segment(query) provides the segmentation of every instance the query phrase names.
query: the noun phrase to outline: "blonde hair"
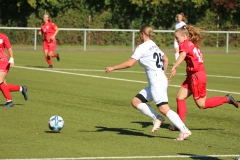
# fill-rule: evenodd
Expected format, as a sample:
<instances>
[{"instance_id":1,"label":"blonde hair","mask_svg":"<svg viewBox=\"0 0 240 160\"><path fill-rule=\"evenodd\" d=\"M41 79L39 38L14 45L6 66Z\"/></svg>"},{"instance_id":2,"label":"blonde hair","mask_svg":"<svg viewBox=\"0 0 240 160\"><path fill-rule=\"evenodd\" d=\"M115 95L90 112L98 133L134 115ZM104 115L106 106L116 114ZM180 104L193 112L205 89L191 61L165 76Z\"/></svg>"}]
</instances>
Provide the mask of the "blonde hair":
<instances>
[{"instance_id":1,"label":"blonde hair","mask_svg":"<svg viewBox=\"0 0 240 160\"><path fill-rule=\"evenodd\" d=\"M48 22L52 22L52 19L50 15L46 13L42 16L48 15L46 16L48 16Z\"/></svg>"},{"instance_id":2,"label":"blonde hair","mask_svg":"<svg viewBox=\"0 0 240 160\"><path fill-rule=\"evenodd\" d=\"M199 28L189 25L191 26L188 26L185 25L175 31L176 32L180 32L181 34L185 34L192 43L195 44L196 47L200 48L203 40L202 34L203 30Z\"/></svg>"},{"instance_id":3,"label":"blonde hair","mask_svg":"<svg viewBox=\"0 0 240 160\"><path fill-rule=\"evenodd\" d=\"M151 39L152 38L154 34L153 33L153 28L149 25L143 25L140 30L140 33L144 33L146 35Z\"/></svg>"},{"instance_id":4,"label":"blonde hair","mask_svg":"<svg viewBox=\"0 0 240 160\"><path fill-rule=\"evenodd\" d=\"M182 15L182 22L183 20L186 24L187 23L187 19L184 14L185 13L180 12L182 13L177 14L177 16L180 15Z\"/></svg>"}]
</instances>

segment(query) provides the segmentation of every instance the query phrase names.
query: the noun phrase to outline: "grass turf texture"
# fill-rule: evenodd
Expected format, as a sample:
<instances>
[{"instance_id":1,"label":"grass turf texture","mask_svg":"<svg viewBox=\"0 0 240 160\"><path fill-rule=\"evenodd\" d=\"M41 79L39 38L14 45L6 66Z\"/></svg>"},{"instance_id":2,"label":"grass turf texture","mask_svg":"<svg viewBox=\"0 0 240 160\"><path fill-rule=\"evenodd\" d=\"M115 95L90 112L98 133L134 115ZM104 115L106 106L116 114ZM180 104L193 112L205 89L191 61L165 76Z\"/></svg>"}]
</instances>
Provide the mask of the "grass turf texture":
<instances>
[{"instance_id":1,"label":"grass turf texture","mask_svg":"<svg viewBox=\"0 0 240 160\"><path fill-rule=\"evenodd\" d=\"M177 142L172 140L178 136L179 132L173 132L166 129L170 123L167 119L160 130L157 133L151 134L152 123L150 119L131 107L130 102L133 97L143 88L147 85L143 83L119 81L115 80L80 76L25 69L15 67L11 69L7 78L8 83L27 85L29 89L29 100L25 102L20 92L12 93L13 100L15 107L8 109L0 107L0 136L0 158L56 158L61 157L138 156L190 155L199 155L240 154L240 140L239 118L240 110L228 104L213 109L201 110L197 108L191 97L187 100L188 110L186 121L186 125L191 129L192 135L189 139L181 142ZM106 66L117 64L126 60L130 57L131 53L123 53L109 52L105 53L91 52L60 52L61 58L60 63L53 59L53 70L82 74L93 75L142 81L146 82L146 78L142 68L137 64L132 68L124 71L141 71L140 73L114 72L107 74L103 71L60 70L63 69L79 69L104 70ZM240 54L206 54L204 57L207 74L212 75L234 76L239 78L225 78L209 77L207 88L212 89L236 92L240 92L239 79L240 76L239 67ZM15 50L15 65L20 66L31 67L45 70L49 70L41 51L19 51ZM65 126L60 133L50 133L47 124L49 118L56 114L62 116L65 122ZM170 107L174 110L176 110L175 96L179 88L169 86L168 91ZM180 85L186 77L183 75L177 75L172 79L171 84L176 85ZM208 92L208 97L220 95L224 96L226 93L212 92ZM181 64L177 71L179 73L185 73L185 65ZM174 54L167 54L170 60L169 71L173 62ZM5 104L5 100L2 95L0 98L1 104ZM235 99L240 100L240 94L234 94ZM153 102L151 104L156 111L157 109ZM231 158L218 158L221 159L233 159Z\"/></svg>"}]
</instances>

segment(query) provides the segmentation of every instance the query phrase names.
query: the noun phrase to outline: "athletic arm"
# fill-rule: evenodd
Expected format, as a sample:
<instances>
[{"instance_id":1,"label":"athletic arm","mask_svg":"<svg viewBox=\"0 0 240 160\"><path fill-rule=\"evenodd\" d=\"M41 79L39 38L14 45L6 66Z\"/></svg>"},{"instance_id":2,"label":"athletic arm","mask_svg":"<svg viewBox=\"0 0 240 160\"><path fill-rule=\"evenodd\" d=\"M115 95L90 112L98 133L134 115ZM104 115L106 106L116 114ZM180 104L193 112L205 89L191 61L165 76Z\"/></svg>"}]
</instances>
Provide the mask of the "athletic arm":
<instances>
[{"instance_id":1,"label":"athletic arm","mask_svg":"<svg viewBox=\"0 0 240 160\"><path fill-rule=\"evenodd\" d=\"M57 26L54 27L55 32L54 33L51 37L50 39L54 40L56 36L57 35L59 30Z\"/></svg>"},{"instance_id":2,"label":"athletic arm","mask_svg":"<svg viewBox=\"0 0 240 160\"><path fill-rule=\"evenodd\" d=\"M182 62L182 60L183 62L186 56L186 52L180 52L180 54L177 60L171 70L169 78L170 78L176 74L176 69Z\"/></svg>"},{"instance_id":3,"label":"athletic arm","mask_svg":"<svg viewBox=\"0 0 240 160\"><path fill-rule=\"evenodd\" d=\"M168 57L165 55L164 54L162 58L163 62L164 72L166 74L168 66Z\"/></svg>"},{"instance_id":4,"label":"athletic arm","mask_svg":"<svg viewBox=\"0 0 240 160\"><path fill-rule=\"evenodd\" d=\"M13 50L11 48L9 49L8 50L9 55L10 59L9 57L9 62L12 68L14 65L14 61L13 54Z\"/></svg>"},{"instance_id":5,"label":"athletic arm","mask_svg":"<svg viewBox=\"0 0 240 160\"><path fill-rule=\"evenodd\" d=\"M129 59L129 60L115 66L112 66L106 67L105 71L107 72L105 73L108 73L112 71L117 70L129 68L133 66L136 62L138 60L136 60L132 58Z\"/></svg>"}]
</instances>

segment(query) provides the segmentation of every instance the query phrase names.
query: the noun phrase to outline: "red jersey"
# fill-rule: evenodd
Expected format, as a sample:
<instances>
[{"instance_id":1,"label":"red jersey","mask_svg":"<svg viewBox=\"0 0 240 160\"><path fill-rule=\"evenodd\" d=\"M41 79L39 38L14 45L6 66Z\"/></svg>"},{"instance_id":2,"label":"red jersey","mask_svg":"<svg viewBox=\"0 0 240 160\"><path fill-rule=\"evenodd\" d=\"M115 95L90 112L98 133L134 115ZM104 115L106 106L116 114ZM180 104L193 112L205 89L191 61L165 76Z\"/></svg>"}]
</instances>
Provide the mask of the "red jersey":
<instances>
[{"instance_id":1,"label":"red jersey","mask_svg":"<svg viewBox=\"0 0 240 160\"><path fill-rule=\"evenodd\" d=\"M5 52L5 48L8 50L12 48L10 42L8 38L5 34L1 33L0 34L0 62L8 62L8 57L6 53Z\"/></svg>"},{"instance_id":2,"label":"red jersey","mask_svg":"<svg viewBox=\"0 0 240 160\"><path fill-rule=\"evenodd\" d=\"M44 34L44 40L50 42L50 37L54 34L56 30L54 29L57 27L54 23L50 22L48 22L44 24L41 26L41 33Z\"/></svg>"},{"instance_id":3,"label":"red jersey","mask_svg":"<svg viewBox=\"0 0 240 160\"><path fill-rule=\"evenodd\" d=\"M195 72L199 71L204 70L203 58L202 55L201 50L194 45L190 40L186 40L181 43L180 42L179 48L179 52L185 52L186 54L185 60L186 62L186 71L189 72Z\"/></svg>"}]
</instances>

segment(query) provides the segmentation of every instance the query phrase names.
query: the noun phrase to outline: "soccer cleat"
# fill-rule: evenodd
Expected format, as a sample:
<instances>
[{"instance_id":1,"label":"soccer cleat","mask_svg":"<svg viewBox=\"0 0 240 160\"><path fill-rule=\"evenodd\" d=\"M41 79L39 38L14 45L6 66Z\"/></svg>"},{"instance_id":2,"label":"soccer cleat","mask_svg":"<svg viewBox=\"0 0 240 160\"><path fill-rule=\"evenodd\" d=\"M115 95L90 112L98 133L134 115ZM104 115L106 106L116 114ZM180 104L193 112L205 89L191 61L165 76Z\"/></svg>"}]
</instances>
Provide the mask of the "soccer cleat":
<instances>
[{"instance_id":1,"label":"soccer cleat","mask_svg":"<svg viewBox=\"0 0 240 160\"><path fill-rule=\"evenodd\" d=\"M57 57L56 57L58 61L60 61L60 57L59 53L57 53Z\"/></svg>"},{"instance_id":2,"label":"soccer cleat","mask_svg":"<svg viewBox=\"0 0 240 160\"><path fill-rule=\"evenodd\" d=\"M171 126L169 126L168 129L172 131L179 131L179 129L173 125Z\"/></svg>"},{"instance_id":3,"label":"soccer cleat","mask_svg":"<svg viewBox=\"0 0 240 160\"><path fill-rule=\"evenodd\" d=\"M159 116L153 121L153 125L154 125L151 131L153 133L157 131L160 127L164 120L165 122L165 119L161 116L157 115Z\"/></svg>"},{"instance_id":4,"label":"soccer cleat","mask_svg":"<svg viewBox=\"0 0 240 160\"><path fill-rule=\"evenodd\" d=\"M53 68L52 64L51 66L50 64L48 68Z\"/></svg>"},{"instance_id":5,"label":"soccer cleat","mask_svg":"<svg viewBox=\"0 0 240 160\"><path fill-rule=\"evenodd\" d=\"M27 86L22 86L22 95L23 95L25 100L28 100L28 97Z\"/></svg>"},{"instance_id":6,"label":"soccer cleat","mask_svg":"<svg viewBox=\"0 0 240 160\"><path fill-rule=\"evenodd\" d=\"M185 139L191 135L191 131L188 129L186 130L185 131L180 133L178 138L177 138L174 140L181 141Z\"/></svg>"},{"instance_id":7,"label":"soccer cleat","mask_svg":"<svg viewBox=\"0 0 240 160\"><path fill-rule=\"evenodd\" d=\"M14 103L13 105L12 101L8 102L2 106L5 108L9 108L14 106Z\"/></svg>"},{"instance_id":8,"label":"soccer cleat","mask_svg":"<svg viewBox=\"0 0 240 160\"><path fill-rule=\"evenodd\" d=\"M240 107L238 105L238 102L233 98L231 94L227 94L226 96L229 100L229 104L231 104L235 106L236 108Z\"/></svg>"}]
</instances>

